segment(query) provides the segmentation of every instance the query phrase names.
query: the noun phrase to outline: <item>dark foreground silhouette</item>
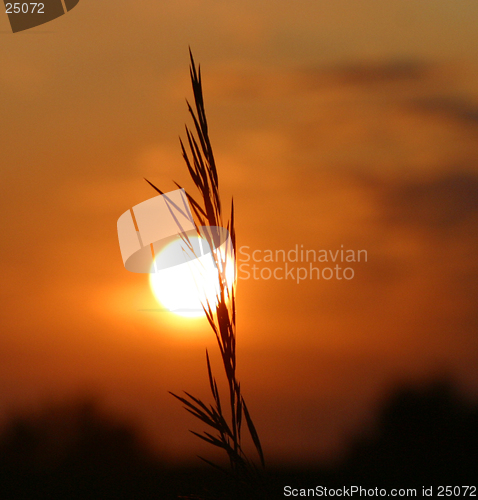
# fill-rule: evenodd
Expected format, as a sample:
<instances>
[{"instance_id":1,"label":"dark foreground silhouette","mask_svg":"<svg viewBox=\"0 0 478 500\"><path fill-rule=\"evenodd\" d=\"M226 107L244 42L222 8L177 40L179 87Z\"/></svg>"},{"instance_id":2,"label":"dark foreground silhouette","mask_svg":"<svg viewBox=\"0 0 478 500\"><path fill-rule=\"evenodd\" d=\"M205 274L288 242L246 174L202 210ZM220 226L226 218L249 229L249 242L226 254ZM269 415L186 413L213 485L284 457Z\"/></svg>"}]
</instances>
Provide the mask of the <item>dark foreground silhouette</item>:
<instances>
[{"instance_id":1,"label":"dark foreground silhouette","mask_svg":"<svg viewBox=\"0 0 478 500\"><path fill-rule=\"evenodd\" d=\"M447 383L438 383L421 391L410 389L397 391L384 405L373 437L357 439L351 446L349 457L341 465L334 468L288 468L268 470L263 486L240 492L234 482L212 468L172 468L148 451L137 437L133 429L102 417L93 404L85 403L51 409L39 416L12 419L4 429L0 439L0 499L169 499L184 498L225 499L284 498L284 487L312 489L319 485L332 488L356 485L367 487L396 488L416 487L420 498L422 486L455 485L471 485L476 482L478 467L478 407L460 400Z\"/></svg>"}]
</instances>

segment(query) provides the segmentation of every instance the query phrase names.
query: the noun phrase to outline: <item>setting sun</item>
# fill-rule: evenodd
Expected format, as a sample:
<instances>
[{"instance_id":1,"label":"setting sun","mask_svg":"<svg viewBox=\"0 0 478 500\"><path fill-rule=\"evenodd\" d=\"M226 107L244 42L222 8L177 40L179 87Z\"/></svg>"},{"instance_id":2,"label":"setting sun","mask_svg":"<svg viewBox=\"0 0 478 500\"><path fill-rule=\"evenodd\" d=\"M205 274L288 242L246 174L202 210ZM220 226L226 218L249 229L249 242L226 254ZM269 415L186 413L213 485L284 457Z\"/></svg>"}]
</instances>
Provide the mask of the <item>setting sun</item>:
<instances>
[{"instance_id":1,"label":"setting sun","mask_svg":"<svg viewBox=\"0 0 478 500\"><path fill-rule=\"evenodd\" d=\"M164 262L168 261L172 255L184 254L185 256L191 253L185 242L179 239L169 244L156 257L152 267L156 266L157 271L150 274L150 286L157 301L168 310L180 316L193 318L205 315L203 305L209 303L213 308L216 304L219 291L219 277L213 255L206 240L197 236L189 237L192 246L199 249L198 257L174 266L164 268ZM234 274L234 266L229 264L226 273L228 285L233 284Z\"/></svg>"}]
</instances>

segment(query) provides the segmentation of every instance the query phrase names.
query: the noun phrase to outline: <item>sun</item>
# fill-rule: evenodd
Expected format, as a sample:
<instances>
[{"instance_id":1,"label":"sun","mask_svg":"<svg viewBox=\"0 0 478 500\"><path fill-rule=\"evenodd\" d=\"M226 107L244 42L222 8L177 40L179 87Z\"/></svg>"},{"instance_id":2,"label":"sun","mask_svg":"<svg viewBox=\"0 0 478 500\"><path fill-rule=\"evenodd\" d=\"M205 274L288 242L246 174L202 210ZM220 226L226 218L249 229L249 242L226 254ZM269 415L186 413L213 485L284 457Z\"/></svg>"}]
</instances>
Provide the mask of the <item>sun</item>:
<instances>
[{"instance_id":1,"label":"sun","mask_svg":"<svg viewBox=\"0 0 478 500\"><path fill-rule=\"evenodd\" d=\"M200 250L195 253L198 257L171 267L162 268L165 261L171 261L172 255L176 260L178 255L192 255L184 241L179 238L168 245L156 256L152 271L156 269L161 269L150 274L150 285L154 295L160 304L168 310L182 317L197 318L205 315L202 305L209 303L212 308L216 305L220 291L219 282L219 275L212 252L206 240L198 236L188 238L193 247ZM229 286L234 282L234 266L231 259L227 259L226 280Z\"/></svg>"}]
</instances>

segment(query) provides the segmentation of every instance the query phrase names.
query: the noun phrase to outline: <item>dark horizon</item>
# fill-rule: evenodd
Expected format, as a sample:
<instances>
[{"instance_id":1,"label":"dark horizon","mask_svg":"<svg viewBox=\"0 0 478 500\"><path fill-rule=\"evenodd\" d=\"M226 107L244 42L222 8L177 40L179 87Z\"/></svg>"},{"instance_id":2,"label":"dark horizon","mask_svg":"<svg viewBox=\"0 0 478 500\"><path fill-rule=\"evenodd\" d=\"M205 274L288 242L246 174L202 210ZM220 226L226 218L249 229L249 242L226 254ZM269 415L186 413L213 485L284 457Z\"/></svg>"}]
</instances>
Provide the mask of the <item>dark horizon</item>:
<instances>
[{"instance_id":1,"label":"dark horizon","mask_svg":"<svg viewBox=\"0 0 478 500\"><path fill-rule=\"evenodd\" d=\"M200 498L230 499L235 498L280 498L286 485L296 489L349 487L354 484L364 488L417 488L428 487L449 484L470 485L478 466L478 406L461 397L448 379L438 379L424 387L403 386L396 389L381 405L375 425L362 435L351 436L348 451L340 461L331 463L300 465L293 462L266 467L263 486L239 495L237 486L223 474L197 459L194 463L172 465L167 458L153 452L131 426L101 412L93 399L47 408L41 414L12 418L0 435L0 495L4 498L81 498L146 498L197 498L190 495L206 495Z\"/></svg>"}]
</instances>

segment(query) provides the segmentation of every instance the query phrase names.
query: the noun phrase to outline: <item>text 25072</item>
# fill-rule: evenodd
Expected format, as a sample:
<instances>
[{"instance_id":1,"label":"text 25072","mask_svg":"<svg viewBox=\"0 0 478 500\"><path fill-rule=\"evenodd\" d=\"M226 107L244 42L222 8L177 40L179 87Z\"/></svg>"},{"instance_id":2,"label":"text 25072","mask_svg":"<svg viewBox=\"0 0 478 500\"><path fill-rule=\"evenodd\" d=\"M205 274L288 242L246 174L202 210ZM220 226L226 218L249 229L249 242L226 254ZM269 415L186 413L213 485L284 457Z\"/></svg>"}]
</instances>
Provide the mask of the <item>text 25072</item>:
<instances>
[{"instance_id":1,"label":"text 25072","mask_svg":"<svg viewBox=\"0 0 478 500\"><path fill-rule=\"evenodd\" d=\"M44 14L44 3L6 3L6 14L19 13L31 13Z\"/></svg>"},{"instance_id":2,"label":"text 25072","mask_svg":"<svg viewBox=\"0 0 478 500\"><path fill-rule=\"evenodd\" d=\"M437 496L451 496L455 497L464 496L476 497L477 493L477 486L437 486Z\"/></svg>"}]
</instances>

